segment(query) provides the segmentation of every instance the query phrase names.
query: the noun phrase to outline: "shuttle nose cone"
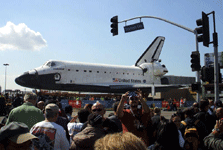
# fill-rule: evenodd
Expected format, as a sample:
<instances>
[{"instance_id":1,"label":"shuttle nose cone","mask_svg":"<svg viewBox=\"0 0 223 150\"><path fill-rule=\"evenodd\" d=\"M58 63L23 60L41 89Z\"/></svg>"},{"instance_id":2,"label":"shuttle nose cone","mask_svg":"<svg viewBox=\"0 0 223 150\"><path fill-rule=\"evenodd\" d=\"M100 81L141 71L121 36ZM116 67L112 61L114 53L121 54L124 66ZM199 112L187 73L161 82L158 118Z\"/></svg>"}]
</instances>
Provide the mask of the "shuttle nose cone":
<instances>
[{"instance_id":1,"label":"shuttle nose cone","mask_svg":"<svg viewBox=\"0 0 223 150\"><path fill-rule=\"evenodd\" d=\"M15 80L16 84L21 85L23 84L21 83L24 83L23 79L22 81L20 77L17 77Z\"/></svg>"},{"instance_id":2,"label":"shuttle nose cone","mask_svg":"<svg viewBox=\"0 0 223 150\"><path fill-rule=\"evenodd\" d=\"M26 86L28 77L29 77L29 73L25 72L27 73L25 73L22 75L21 75L15 79L15 81L18 85L25 86Z\"/></svg>"},{"instance_id":3,"label":"shuttle nose cone","mask_svg":"<svg viewBox=\"0 0 223 150\"><path fill-rule=\"evenodd\" d=\"M26 72L22 75L21 75L15 79L15 81L18 85L26 87L30 87L31 88L35 86L36 85L38 85L38 75L37 71L35 75L34 73L34 75L29 73L30 72Z\"/></svg>"}]
</instances>

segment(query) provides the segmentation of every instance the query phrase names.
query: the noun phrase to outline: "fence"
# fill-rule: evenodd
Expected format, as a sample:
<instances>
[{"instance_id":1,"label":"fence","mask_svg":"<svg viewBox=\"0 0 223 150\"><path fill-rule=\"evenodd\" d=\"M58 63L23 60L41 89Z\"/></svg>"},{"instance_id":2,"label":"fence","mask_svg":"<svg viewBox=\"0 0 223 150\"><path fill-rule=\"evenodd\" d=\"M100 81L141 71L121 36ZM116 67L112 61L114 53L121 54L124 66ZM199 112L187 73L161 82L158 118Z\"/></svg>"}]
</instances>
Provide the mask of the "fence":
<instances>
[{"instance_id":1,"label":"fence","mask_svg":"<svg viewBox=\"0 0 223 150\"><path fill-rule=\"evenodd\" d=\"M62 108L64 108L68 105L70 105L74 108L82 108L87 104L93 104L97 102L97 101L104 105L105 108L112 108L112 106L115 101L111 100L103 100L105 101L99 100L84 100L80 101L74 100L61 100ZM149 107L154 106L160 108L166 108L168 106L168 102L164 101L148 101L146 102ZM187 107L192 106L192 104L195 102L191 101L187 101L186 104ZM178 101L173 103L177 104L176 105L178 108L180 105Z\"/></svg>"}]
</instances>

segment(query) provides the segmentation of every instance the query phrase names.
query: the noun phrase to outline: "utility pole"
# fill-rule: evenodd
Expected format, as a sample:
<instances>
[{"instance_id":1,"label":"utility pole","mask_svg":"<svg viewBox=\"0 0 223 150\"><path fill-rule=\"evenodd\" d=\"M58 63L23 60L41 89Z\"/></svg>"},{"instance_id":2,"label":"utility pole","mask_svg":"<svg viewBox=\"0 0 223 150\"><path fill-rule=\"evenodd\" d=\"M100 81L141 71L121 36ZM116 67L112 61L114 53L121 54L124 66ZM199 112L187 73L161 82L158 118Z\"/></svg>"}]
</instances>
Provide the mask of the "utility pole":
<instances>
[{"instance_id":1,"label":"utility pole","mask_svg":"<svg viewBox=\"0 0 223 150\"><path fill-rule=\"evenodd\" d=\"M4 94L6 94L6 78L7 70L7 66L9 66L9 64L5 63L7 64L3 64L5 67L5 90Z\"/></svg>"},{"instance_id":2,"label":"utility pole","mask_svg":"<svg viewBox=\"0 0 223 150\"><path fill-rule=\"evenodd\" d=\"M215 92L215 102L219 100L219 74L218 70L219 72L218 66L219 68L218 63L218 35L216 31L215 18L215 11L211 12L210 15L212 12L213 16L214 30L213 37L213 42L210 43L213 43L214 49L214 84L215 88L214 86Z\"/></svg>"}]
</instances>

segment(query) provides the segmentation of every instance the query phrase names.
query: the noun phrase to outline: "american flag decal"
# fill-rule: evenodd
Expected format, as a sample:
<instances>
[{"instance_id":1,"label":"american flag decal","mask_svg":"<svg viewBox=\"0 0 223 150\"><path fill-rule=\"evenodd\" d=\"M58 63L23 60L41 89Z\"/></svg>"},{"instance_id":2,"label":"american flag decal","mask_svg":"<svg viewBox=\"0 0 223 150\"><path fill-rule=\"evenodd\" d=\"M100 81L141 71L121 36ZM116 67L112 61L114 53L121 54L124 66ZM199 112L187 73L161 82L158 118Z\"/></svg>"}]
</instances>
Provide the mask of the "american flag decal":
<instances>
[{"instance_id":1,"label":"american flag decal","mask_svg":"<svg viewBox=\"0 0 223 150\"><path fill-rule=\"evenodd\" d=\"M116 78L113 78L113 82L118 82L120 81Z\"/></svg>"}]
</instances>

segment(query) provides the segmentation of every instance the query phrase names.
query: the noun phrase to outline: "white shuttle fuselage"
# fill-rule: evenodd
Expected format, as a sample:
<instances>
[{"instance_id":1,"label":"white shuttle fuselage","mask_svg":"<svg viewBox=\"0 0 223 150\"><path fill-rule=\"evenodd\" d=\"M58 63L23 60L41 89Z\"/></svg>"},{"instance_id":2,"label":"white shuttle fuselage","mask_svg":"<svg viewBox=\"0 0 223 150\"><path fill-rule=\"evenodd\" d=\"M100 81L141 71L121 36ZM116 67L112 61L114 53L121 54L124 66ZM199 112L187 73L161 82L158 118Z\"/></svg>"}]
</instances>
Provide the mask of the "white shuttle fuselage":
<instances>
[{"instance_id":1,"label":"white shuttle fuselage","mask_svg":"<svg viewBox=\"0 0 223 150\"><path fill-rule=\"evenodd\" d=\"M98 92L120 93L133 90L140 89L144 91L150 92L152 87L157 87L155 91L161 91L169 86L161 84L161 77L168 72L167 68L158 61L159 56L164 42L164 37L157 37L137 61L134 66L109 65L105 64L97 64L76 62L62 61L52 60L48 61L42 66L29 71L25 73L19 77L15 79L16 83L22 86L38 89L58 90L69 91L75 91Z\"/></svg>"},{"instance_id":2,"label":"white shuttle fuselage","mask_svg":"<svg viewBox=\"0 0 223 150\"><path fill-rule=\"evenodd\" d=\"M56 61L50 60L42 66L34 70L29 72L31 74L35 74L37 70L37 72L42 75L47 74L55 74L54 77L56 84L76 84L99 85L108 85L129 84L129 85L138 83L151 84L161 84L160 78L166 73L167 73L167 69L158 63L157 62L151 63L145 63L139 66L141 67L131 66L108 65L75 62L61 61ZM144 71L140 68L147 69L147 71L143 72ZM51 64L55 64L52 67Z\"/></svg>"}]
</instances>

